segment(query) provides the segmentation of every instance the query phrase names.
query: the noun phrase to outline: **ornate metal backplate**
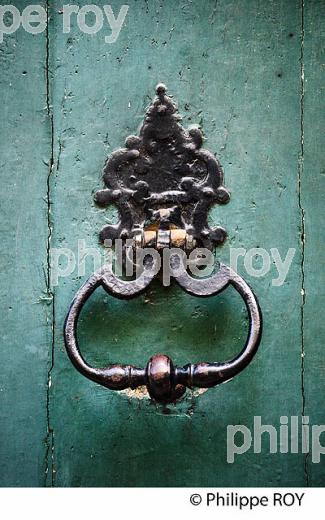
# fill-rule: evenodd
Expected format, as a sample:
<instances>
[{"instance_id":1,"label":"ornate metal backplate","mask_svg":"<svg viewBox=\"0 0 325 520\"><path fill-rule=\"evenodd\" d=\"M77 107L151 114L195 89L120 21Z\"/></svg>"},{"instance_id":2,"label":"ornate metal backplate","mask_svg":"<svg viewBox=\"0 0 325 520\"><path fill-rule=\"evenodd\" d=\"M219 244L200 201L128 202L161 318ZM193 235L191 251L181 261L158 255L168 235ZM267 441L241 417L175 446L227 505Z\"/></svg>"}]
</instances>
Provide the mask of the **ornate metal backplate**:
<instances>
[{"instance_id":1,"label":"ornate metal backplate","mask_svg":"<svg viewBox=\"0 0 325 520\"><path fill-rule=\"evenodd\" d=\"M223 173L219 163L212 153L202 148L203 140L201 131L197 128L186 130L180 124L181 119L176 104L166 93L166 87L162 83L156 87L156 96L146 113L139 137L131 135L126 139L125 148L116 151L109 157L105 166L103 177L107 189L96 192L95 201L103 207L114 203L118 207L120 220L117 225L105 225L100 234L100 241L132 238L141 230L158 228L166 231L175 228L184 230L187 236L192 239L186 242L213 249L215 245L223 243L226 237L226 231L220 227L210 228L207 219L209 210L214 203L223 204L229 202L229 194L223 185Z\"/></svg>"}]
</instances>

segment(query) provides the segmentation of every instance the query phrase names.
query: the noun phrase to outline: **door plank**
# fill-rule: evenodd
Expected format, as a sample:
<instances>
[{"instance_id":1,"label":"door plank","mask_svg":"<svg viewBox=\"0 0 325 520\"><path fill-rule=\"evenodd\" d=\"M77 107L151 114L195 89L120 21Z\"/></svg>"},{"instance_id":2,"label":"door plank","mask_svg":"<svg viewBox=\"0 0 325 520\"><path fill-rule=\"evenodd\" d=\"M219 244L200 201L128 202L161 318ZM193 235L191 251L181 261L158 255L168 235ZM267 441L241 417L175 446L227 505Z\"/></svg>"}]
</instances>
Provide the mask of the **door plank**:
<instances>
[{"instance_id":1,"label":"door plank","mask_svg":"<svg viewBox=\"0 0 325 520\"><path fill-rule=\"evenodd\" d=\"M302 266L304 276L303 321L303 364L304 376L303 380L304 400L304 415L309 417L310 452L306 457L306 475L311 486L325 486L325 467L321 456L320 463L313 462L312 447L311 425L324 425L324 404L323 399L325 383L324 344L325 330L325 323L321 316L321 312L325 307L324 253L325 249L325 238L323 222L324 218L324 177L325 173L324 156L324 128L325 124L324 97L324 28L325 6L323 2L314 0L305 4L304 27L305 25L303 50L304 60L303 133L303 159L301 175L301 209L304 222L304 256ZM320 442L324 445L324 433L320 438Z\"/></svg>"},{"instance_id":2,"label":"door plank","mask_svg":"<svg viewBox=\"0 0 325 520\"><path fill-rule=\"evenodd\" d=\"M130 1L126 23L115 44L105 44L103 32L93 37L80 33L73 18L71 34L61 35L62 16L57 9L52 11L51 44L53 55L53 95L56 168L52 189L54 229L52 246L70 248L77 256L78 240L85 240L88 247L97 247L99 231L107 219L114 218L114 211L105 212L94 206L91 194L101 187L101 170L107 155L123 145L126 136L135 133L158 82L165 82L179 103L185 125L200 123L206 136L206 148L217 153L225 170L225 184L233 193L230 205L212 211L211 219L229 230L229 241L217 256L229 263L229 247L278 249L282 259L291 246L296 252L285 283L280 288L271 284L277 276L274 266L264 278L248 276L241 261L237 267L259 296L264 315L264 336L257 358L245 372L228 384L208 391L199 397L189 395L181 403L164 409L147 401L110 392L84 379L73 369L64 349L62 333L64 318L73 295L94 268L89 257L83 275L74 271L55 286L55 350L51 392L50 414L54 437L53 486L158 486L301 485L305 483L304 458L301 454L268 454L268 440L265 434L261 454L248 450L231 464L227 464L227 424L243 424L252 429L254 416L262 416L262 422L279 428L280 416L300 416L302 408L301 379L301 274L300 213L298 193L298 165L300 150L300 93L301 7L299 2L275 1L183 1L177 10L172 0L161 2ZM85 357L92 363L127 362L143 366L150 355L161 351L171 355L178 365L205 359L222 360L241 349L245 339L247 320L241 300L230 290L213 300L197 301L175 288L163 289L155 284L148 294L131 302L122 302L109 298L101 289L95 293L83 311L79 337ZM118 12L120 2L112 2L113 12Z\"/></svg>"},{"instance_id":3,"label":"door plank","mask_svg":"<svg viewBox=\"0 0 325 520\"><path fill-rule=\"evenodd\" d=\"M46 32L36 35L27 34L21 27L17 32L5 37L0 49L1 75L0 79L1 99L0 159L1 163L0 225L1 237L1 268L0 291L1 305L0 322L1 338L0 361L1 368L0 383L0 422L1 426L0 457L1 463L0 486L43 486L46 478L48 444L50 440L47 435L47 388L51 346L52 326L52 300L48 290L48 194L47 185L50 166L51 148L50 126L47 107L47 51ZM22 2L12 2L20 10ZM38 5L45 6L46 2L42 1Z\"/></svg>"}]
</instances>

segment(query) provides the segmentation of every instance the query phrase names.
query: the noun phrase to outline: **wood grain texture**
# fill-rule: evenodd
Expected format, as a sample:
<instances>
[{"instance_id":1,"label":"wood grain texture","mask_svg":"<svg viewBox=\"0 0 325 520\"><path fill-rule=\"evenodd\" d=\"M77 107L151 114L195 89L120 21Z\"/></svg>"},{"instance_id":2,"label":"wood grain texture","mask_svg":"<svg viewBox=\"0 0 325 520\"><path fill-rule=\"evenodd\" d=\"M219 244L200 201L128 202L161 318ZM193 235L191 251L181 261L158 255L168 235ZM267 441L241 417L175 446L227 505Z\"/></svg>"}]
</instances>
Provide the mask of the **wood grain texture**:
<instances>
[{"instance_id":1,"label":"wood grain texture","mask_svg":"<svg viewBox=\"0 0 325 520\"><path fill-rule=\"evenodd\" d=\"M267 2L252 1L182 2L176 9L174 1L161 2L130 1L126 24L115 44L105 44L102 32L93 37L82 34L74 24L71 35L61 35L62 18L57 9L53 9L50 37L52 55L55 168L51 186L54 226L53 245L72 248L77 253L77 239L85 239L88 246L97 246L99 232L106 220L115 217L112 211L106 213L93 205L92 193L102 187L101 172L107 154L123 145L126 136L135 133L158 82L164 82L178 101L185 124L200 123L207 139L207 149L217 152L225 171L225 184L232 192L231 204L211 212L212 221L224 226L229 232L229 242L218 254L223 261L229 262L229 247L277 247L283 257L291 246L296 253L285 284L274 288L275 268L264 278L250 278L239 263L239 271L251 284L259 296L265 319L264 335L258 357L243 374L228 384L208 391L198 398L190 395L179 404L164 409L149 402L106 391L81 377L72 367L65 353L62 335L63 321L72 297L82 282L94 269L91 259L87 259L84 277L74 273L55 286L55 347L50 406L50 424L54 433L52 486L131 486L304 485L305 479L304 455L267 454L267 437L263 443L262 454L247 453L237 458L234 464L226 463L226 428L228 424L242 424L252 427L254 415L261 415L263 423L279 426L280 415L300 415L302 410L301 367L301 255L298 177L301 136L300 111L301 3L282 0ZM130 302L116 301L99 289L84 308L80 330L80 344L88 360L99 365L105 362L133 363L142 366L152 354L163 351L179 364L207 359L222 360L241 349L246 333L246 316L240 299L230 290L214 300L197 301L174 287L165 289L156 284L146 295ZM112 2L114 13L121 3Z\"/></svg>"},{"instance_id":2,"label":"wood grain texture","mask_svg":"<svg viewBox=\"0 0 325 520\"><path fill-rule=\"evenodd\" d=\"M1 246L0 265L0 332L1 343L0 356L1 371L0 376L0 459L1 463L0 486L44 486L47 463L47 384L49 356L51 345L52 303L47 284L48 272L47 248L48 244L48 215L47 184L51 153L49 120L47 110L46 52L46 32L36 37L20 29L16 33L5 37L0 47L1 74L0 79L1 101L0 150L1 185L0 220ZM21 8L21 2L16 2L17 7Z\"/></svg>"}]
</instances>

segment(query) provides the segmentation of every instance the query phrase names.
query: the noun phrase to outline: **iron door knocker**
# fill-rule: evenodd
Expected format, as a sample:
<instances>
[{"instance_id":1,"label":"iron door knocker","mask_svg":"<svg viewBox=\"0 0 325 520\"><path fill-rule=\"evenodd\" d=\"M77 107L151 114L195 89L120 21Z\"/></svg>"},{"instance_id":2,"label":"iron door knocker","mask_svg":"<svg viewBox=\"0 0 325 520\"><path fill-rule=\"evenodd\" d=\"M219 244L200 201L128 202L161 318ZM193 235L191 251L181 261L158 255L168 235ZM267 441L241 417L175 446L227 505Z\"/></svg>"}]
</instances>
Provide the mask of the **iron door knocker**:
<instances>
[{"instance_id":1,"label":"iron door knocker","mask_svg":"<svg viewBox=\"0 0 325 520\"><path fill-rule=\"evenodd\" d=\"M103 178L107 188L96 193L96 202L104 207L113 203L118 207L120 219L118 225L105 225L100 234L101 242L121 240L136 247L154 248L161 253L166 248L176 247L190 253L197 247L206 248L211 251L226 239L226 232L222 227L210 228L207 219L208 211L214 203L223 204L229 202L229 194L223 185L223 173L220 165L213 154L201 148L203 141L201 132L197 127L186 131L180 124L181 117L174 102L166 93L166 87L160 83L155 90L157 94L146 114L139 136L130 136L126 139L125 148L112 153L105 166ZM189 294L200 297L215 296L231 284L239 293L245 302L249 316L249 332L244 348L234 359L223 363L210 363L188 364L183 367L174 367L171 359L163 354L154 355L144 369L128 365L109 365L103 368L94 368L87 363L80 352L76 335L78 320L82 307L97 287L101 286L110 294L118 298L132 298L143 292L158 274L157 260L144 261L141 274L135 280L127 281L116 276L111 266L107 264L92 275L77 293L72 303L65 322L64 333L67 352L75 368L87 378L112 390L119 390L146 385L151 398L158 402L165 403L173 402L183 395L186 389L194 387L208 388L225 382L240 373L250 362L258 349L262 330L262 317L257 299L248 284L227 265L221 264L217 273L208 278L192 277L186 268L180 268L178 257L173 257L171 263L175 280Z\"/></svg>"}]
</instances>

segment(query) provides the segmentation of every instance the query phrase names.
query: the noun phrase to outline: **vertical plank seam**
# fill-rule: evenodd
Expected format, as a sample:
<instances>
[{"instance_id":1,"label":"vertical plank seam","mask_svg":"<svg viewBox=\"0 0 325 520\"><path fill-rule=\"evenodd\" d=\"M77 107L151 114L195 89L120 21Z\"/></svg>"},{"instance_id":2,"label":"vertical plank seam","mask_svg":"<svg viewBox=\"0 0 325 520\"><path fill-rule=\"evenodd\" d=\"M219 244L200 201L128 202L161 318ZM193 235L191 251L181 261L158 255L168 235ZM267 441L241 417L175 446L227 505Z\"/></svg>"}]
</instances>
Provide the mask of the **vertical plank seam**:
<instances>
[{"instance_id":1,"label":"vertical plank seam","mask_svg":"<svg viewBox=\"0 0 325 520\"><path fill-rule=\"evenodd\" d=\"M50 145L51 147L47 180L47 225L48 229L47 244L47 293L52 302L51 307L51 331L49 353L49 364L47 376L47 387L46 408L47 426L44 485L52 487L54 484L54 432L51 426L50 409L50 392L52 380L52 372L54 365L54 336L55 318L54 293L51 288L51 245L53 226L51 214L51 177L54 167L54 127L53 112L50 100L51 96L50 89L50 46L49 23L50 18L49 13L49 0L46 3L47 20L46 31L46 61L45 65L46 79L46 107L50 128Z\"/></svg>"},{"instance_id":2,"label":"vertical plank seam","mask_svg":"<svg viewBox=\"0 0 325 520\"><path fill-rule=\"evenodd\" d=\"M298 200L300 215L300 225L301 257L301 295L300 318L301 340L301 385L302 403L301 416L304 417L306 409L305 382L305 352L304 329L304 317L305 293L305 210L302 201L302 178L304 171L304 100L305 92L304 69L304 39L305 35L304 20L304 0L301 0L301 33L300 56L300 153L298 169ZM309 485L308 464L308 459L309 453L306 453L304 457L304 472L305 482L307 486Z\"/></svg>"}]
</instances>

